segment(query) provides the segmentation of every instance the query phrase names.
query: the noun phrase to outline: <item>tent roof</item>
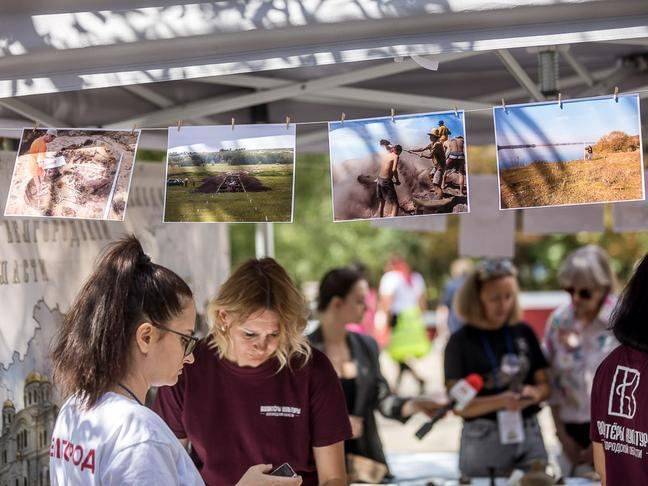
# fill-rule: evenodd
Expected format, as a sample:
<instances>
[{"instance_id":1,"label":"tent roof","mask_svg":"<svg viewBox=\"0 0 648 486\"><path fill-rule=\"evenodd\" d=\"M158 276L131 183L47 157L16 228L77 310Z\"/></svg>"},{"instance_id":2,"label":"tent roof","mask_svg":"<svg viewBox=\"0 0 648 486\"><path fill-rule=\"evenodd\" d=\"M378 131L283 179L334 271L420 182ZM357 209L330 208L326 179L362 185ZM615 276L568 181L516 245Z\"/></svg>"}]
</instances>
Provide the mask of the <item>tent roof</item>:
<instances>
[{"instance_id":1,"label":"tent roof","mask_svg":"<svg viewBox=\"0 0 648 486\"><path fill-rule=\"evenodd\" d=\"M178 1L112 1L110 10L97 0L50 0L46 6L39 0L22 0L0 18L0 127L19 126L37 119L43 125L75 126L150 127L171 125L181 118L190 123L228 122L233 115L239 123L264 120L282 122L287 114L297 121L336 119L343 110L348 117L385 115L392 106L398 113L453 108L479 109L501 101L502 96L509 102L537 99L537 53L530 46L560 46L560 88L564 98L609 93L616 85L625 91L647 87L645 54L648 50L648 3L643 0L438 0L434 1L306 0L192 3ZM488 110L468 119L474 142L487 141L492 130ZM299 127L308 148L321 148L322 127ZM149 132L144 140L163 144L164 135ZM439 61L437 72L420 67Z\"/></svg>"}]
</instances>

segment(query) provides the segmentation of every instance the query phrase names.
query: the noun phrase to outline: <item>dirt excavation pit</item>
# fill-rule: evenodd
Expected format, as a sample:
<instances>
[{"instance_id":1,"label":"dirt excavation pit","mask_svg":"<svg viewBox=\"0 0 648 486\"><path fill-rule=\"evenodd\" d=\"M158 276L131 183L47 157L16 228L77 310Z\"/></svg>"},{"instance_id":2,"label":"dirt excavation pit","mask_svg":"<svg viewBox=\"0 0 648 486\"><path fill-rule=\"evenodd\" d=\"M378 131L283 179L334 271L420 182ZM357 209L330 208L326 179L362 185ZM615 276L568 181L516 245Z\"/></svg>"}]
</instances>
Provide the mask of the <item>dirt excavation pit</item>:
<instances>
[{"instance_id":1,"label":"dirt excavation pit","mask_svg":"<svg viewBox=\"0 0 648 486\"><path fill-rule=\"evenodd\" d=\"M45 214L60 214L64 216L74 217L83 212L83 206L87 210L88 206L96 206L97 214L101 213L111 189L117 166L116 156L110 148L101 145L88 146L94 142L90 140L83 144L69 146L57 152L56 156L64 156L66 163L63 167L46 170L40 185L33 179L28 183L25 192L25 200L27 204L40 210Z\"/></svg>"},{"instance_id":2,"label":"dirt excavation pit","mask_svg":"<svg viewBox=\"0 0 648 486\"><path fill-rule=\"evenodd\" d=\"M232 172L210 177L203 180L202 184L194 192L205 193L245 192L257 192L270 191L271 189L263 184L259 179L244 172Z\"/></svg>"}]
</instances>

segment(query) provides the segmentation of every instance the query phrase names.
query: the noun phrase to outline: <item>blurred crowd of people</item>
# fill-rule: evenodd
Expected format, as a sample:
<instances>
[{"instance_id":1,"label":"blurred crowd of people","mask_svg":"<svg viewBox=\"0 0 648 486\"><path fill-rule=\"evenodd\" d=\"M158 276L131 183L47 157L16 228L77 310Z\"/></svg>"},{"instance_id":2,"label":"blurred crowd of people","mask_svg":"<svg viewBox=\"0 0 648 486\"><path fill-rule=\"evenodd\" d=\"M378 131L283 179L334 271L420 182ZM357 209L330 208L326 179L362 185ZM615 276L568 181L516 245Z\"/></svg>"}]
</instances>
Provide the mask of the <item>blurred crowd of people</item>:
<instances>
[{"instance_id":1,"label":"blurred crowd of people","mask_svg":"<svg viewBox=\"0 0 648 486\"><path fill-rule=\"evenodd\" d=\"M331 269L319 281L314 330L307 334L308 305L284 267L271 258L248 260L231 274L208 305L209 331L205 338L196 337L196 312L192 290L177 274L152 262L134 236L110 245L76 298L54 343L54 379L66 397L53 432L50 469L52 484L133 484L342 485L352 481L379 483L391 479L374 412L403 423L418 412L437 420L454 407L454 391L479 382L469 400L453 409L463 420L458 458L462 478L508 476L515 470L543 469L549 460L537 414L550 406L561 451L562 476L581 476L613 484L648 484L644 454L648 445L648 424L640 410L648 404L648 385L640 377L648 365L648 299L648 256L639 265L621 297L608 256L599 246L585 246L569 254L562 263L557 280L570 299L552 312L542 330L524 321L517 270L510 260L457 261L453 265L437 311L436 333L426 326L426 283L399 255L391 258L375 289L362 264ZM430 353L432 338L443 342L445 387L450 401L430 399L416 362ZM379 358L383 349L399 367L393 387L383 376ZM419 386L416 397L399 394L403 377L409 374ZM144 406L150 387L160 387L151 408Z\"/></svg>"}]
</instances>

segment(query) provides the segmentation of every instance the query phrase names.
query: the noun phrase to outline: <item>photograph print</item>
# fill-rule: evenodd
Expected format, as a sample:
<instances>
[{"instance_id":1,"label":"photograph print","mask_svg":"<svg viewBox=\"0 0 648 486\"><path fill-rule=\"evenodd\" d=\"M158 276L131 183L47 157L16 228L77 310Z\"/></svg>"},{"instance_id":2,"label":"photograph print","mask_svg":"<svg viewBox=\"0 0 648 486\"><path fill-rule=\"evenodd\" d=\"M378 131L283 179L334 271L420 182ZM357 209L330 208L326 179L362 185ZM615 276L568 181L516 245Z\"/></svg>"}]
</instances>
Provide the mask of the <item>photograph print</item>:
<instances>
[{"instance_id":1,"label":"photograph print","mask_svg":"<svg viewBox=\"0 0 648 486\"><path fill-rule=\"evenodd\" d=\"M126 131L76 128L70 129L23 129L5 209L5 216L69 218L124 221L136 150L140 132L131 130Z\"/></svg>"},{"instance_id":2,"label":"photograph print","mask_svg":"<svg viewBox=\"0 0 648 486\"><path fill-rule=\"evenodd\" d=\"M437 214L460 213L468 212L468 185L465 149L464 111L405 115L401 116L329 122L329 139L334 221L342 221Z\"/></svg>"},{"instance_id":3,"label":"photograph print","mask_svg":"<svg viewBox=\"0 0 648 486\"><path fill-rule=\"evenodd\" d=\"M250 125L195 126L170 127L168 131L168 143L164 222L227 222L231 223L276 222L292 222L293 212L295 143L296 130L294 124L256 124Z\"/></svg>"},{"instance_id":4,"label":"photograph print","mask_svg":"<svg viewBox=\"0 0 648 486\"><path fill-rule=\"evenodd\" d=\"M501 209L572 205L641 200L645 198L644 187L639 97L633 94L594 98L547 102L499 107L494 107L494 114Z\"/></svg>"}]
</instances>

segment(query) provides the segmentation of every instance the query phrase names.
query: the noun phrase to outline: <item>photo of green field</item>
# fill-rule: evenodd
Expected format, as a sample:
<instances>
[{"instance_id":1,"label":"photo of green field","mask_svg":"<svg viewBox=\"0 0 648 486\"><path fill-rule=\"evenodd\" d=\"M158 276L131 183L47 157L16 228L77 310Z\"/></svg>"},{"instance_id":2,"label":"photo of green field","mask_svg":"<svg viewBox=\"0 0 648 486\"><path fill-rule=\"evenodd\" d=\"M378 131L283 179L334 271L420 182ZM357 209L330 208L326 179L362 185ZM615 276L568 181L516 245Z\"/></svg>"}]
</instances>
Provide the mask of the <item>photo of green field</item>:
<instances>
[{"instance_id":1,"label":"photo of green field","mask_svg":"<svg viewBox=\"0 0 648 486\"><path fill-rule=\"evenodd\" d=\"M205 129L220 130L224 127L185 127L182 132L199 130L203 133L184 133L185 139L168 152L164 222L216 222L239 223L270 222L291 222L293 209L294 153L294 126L292 130L292 137L286 135L285 124L278 136L263 136L253 139L249 137L251 131L272 130L274 125L249 125L237 127L234 134L242 137L241 139L220 141L216 143L205 137ZM227 131L221 135L232 137L231 128L227 127ZM171 137L178 137L171 128L169 136L171 148ZM185 143L188 136L192 138L190 145Z\"/></svg>"}]
</instances>

